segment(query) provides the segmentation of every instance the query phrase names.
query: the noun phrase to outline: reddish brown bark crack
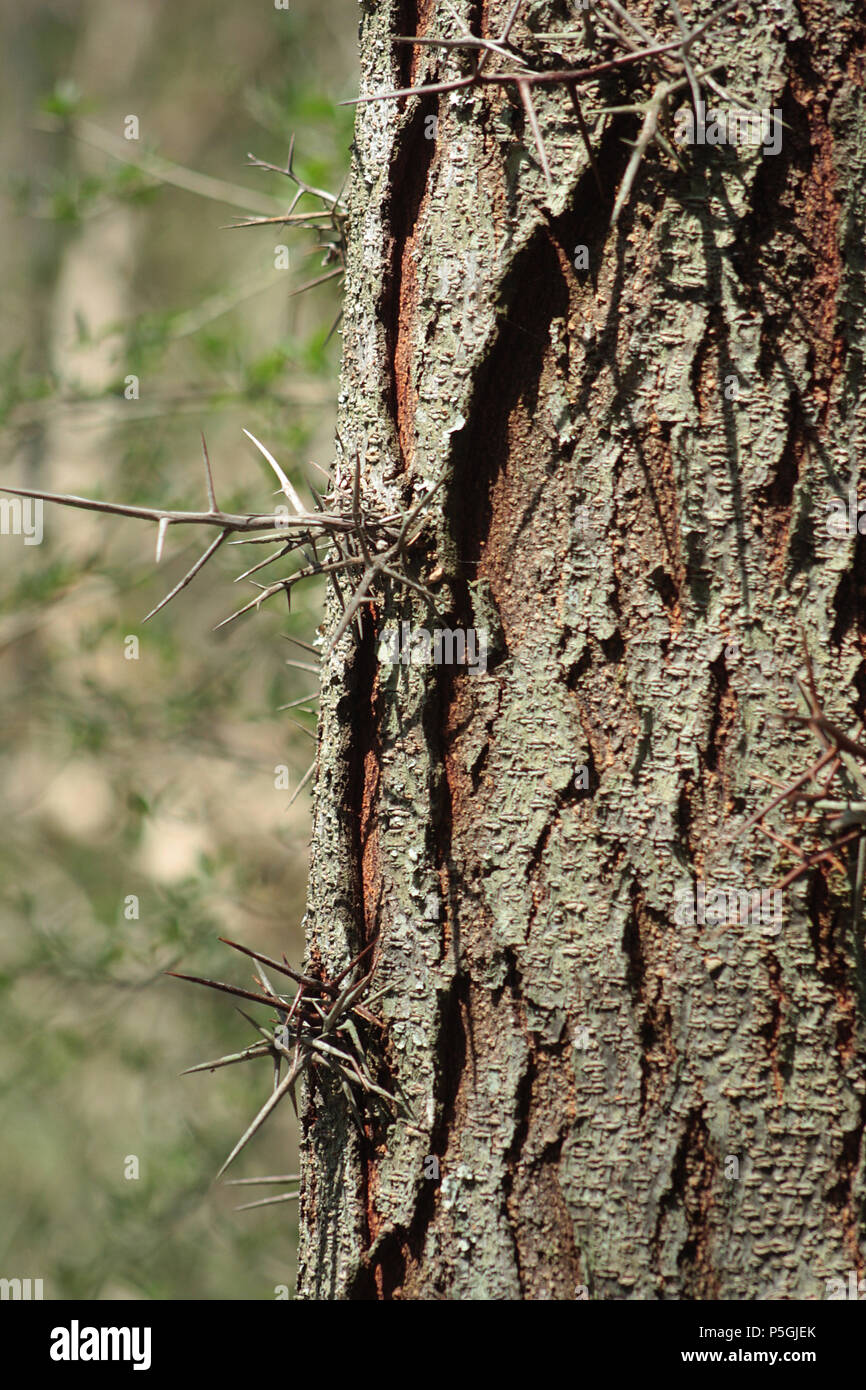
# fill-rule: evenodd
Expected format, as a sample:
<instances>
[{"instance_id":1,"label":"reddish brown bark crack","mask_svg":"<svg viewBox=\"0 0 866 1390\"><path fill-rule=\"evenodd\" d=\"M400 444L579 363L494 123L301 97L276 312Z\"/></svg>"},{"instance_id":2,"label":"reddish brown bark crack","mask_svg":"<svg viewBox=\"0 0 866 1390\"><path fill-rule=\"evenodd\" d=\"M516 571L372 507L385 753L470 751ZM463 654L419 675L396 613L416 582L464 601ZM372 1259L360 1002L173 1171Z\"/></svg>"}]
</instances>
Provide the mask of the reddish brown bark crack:
<instances>
[{"instance_id":1,"label":"reddish brown bark crack","mask_svg":"<svg viewBox=\"0 0 866 1390\"><path fill-rule=\"evenodd\" d=\"M390 372L390 404L404 473L412 468L414 457L414 419L418 390L414 379L415 355L414 339L418 299L418 255L422 245L425 207L428 195L428 177L436 154L437 140L427 138L426 117L434 109L430 102L422 102L411 118L411 123L398 142L389 180L390 202L387 211L389 231L389 264L380 304L381 319L385 326ZM434 7L433 0L419 0L405 5L405 35L425 36ZM404 70L400 86L413 85L418 79L419 67L428 61L429 49L400 45Z\"/></svg>"},{"instance_id":2,"label":"reddish brown bark crack","mask_svg":"<svg viewBox=\"0 0 866 1390\"><path fill-rule=\"evenodd\" d=\"M723 790L726 784L726 749L738 719L738 700L729 679L724 650L709 666L713 686L712 713L704 754L706 765L710 773L718 777Z\"/></svg>"},{"instance_id":3,"label":"reddish brown bark crack","mask_svg":"<svg viewBox=\"0 0 866 1390\"><path fill-rule=\"evenodd\" d=\"M769 1015L765 1023L758 1028L758 1033L763 1037L772 1069L775 1092L780 1103L783 1099L784 1081L783 1067L780 1063L779 1046L786 1006L789 1002L782 983L782 968L776 956L770 952L767 957L767 967L769 991Z\"/></svg>"},{"instance_id":4,"label":"reddish brown bark crack","mask_svg":"<svg viewBox=\"0 0 866 1390\"><path fill-rule=\"evenodd\" d=\"M528 1026L522 997L516 957L510 952L507 986L515 1016L528 1045L528 1060L514 1097L518 1121L506 1156L507 1168L503 1197L513 1241L522 1299L572 1299L581 1280L581 1263L574 1237L573 1221L559 1183L558 1171L563 1143L572 1126L577 1112L573 1071L569 1064L567 1045L541 1046Z\"/></svg>"}]
</instances>

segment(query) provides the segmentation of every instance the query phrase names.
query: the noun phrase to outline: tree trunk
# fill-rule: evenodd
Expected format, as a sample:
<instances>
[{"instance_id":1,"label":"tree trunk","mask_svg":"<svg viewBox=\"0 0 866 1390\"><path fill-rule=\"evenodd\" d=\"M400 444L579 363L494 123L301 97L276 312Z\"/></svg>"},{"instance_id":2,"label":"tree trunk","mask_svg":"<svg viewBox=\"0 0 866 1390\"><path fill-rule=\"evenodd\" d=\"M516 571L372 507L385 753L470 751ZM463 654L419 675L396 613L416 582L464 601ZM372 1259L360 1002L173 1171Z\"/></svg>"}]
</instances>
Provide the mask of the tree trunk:
<instances>
[{"instance_id":1,"label":"tree trunk","mask_svg":"<svg viewBox=\"0 0 866 1390\"><path fill-rule=\"evenodd\" d=\"M340 417L344 480L360 452L364 492L396 510L445 473L419 578L429 580L452 626L488 631L487 669L378 663L376 634L391 623L431 624L422 598L396 586L337 648L323 690L308 919L308 958L335 971L376 936L383 1042L370 1034L381 1074L407 1094L420 1134L369 1109L363 1140L339 1091L315 1079L303 1093L300 1298L822 1299L832 1279L864 1274L866 1038L862 933L846 877L825 862L784 889L781 924L773 911L742 920L709 911L712 893L771 890L794 861L744 822L772 793L765 778L792 779L822 751L812 729L782 721L808 646L827 716L847 728L866 707L866 547L827 533L828 502L856 487L866 424L861 340L864 322L864 20L853 0L735 10L715 31L728 89L753 92L785 121L781 151L719 145L681 148L682 168L651 144L615 227L609 220L643 116L591 114L645 95L637 65L584 90L603 200L564 87L536 88L534 103L552 174L548 186L518 90L500 85L359 106L354 149ZM458 34L438 6L362 5L362 95L468 71L465 58L390 43L395 34ZM512 0L460 8L476 34L499 35ZM666 6L634 8L662 40L677 32ZM536 29L564 29L563 6L525 6ZM700 0L689 23L713 13L717 0Z\"/></svg>"}]
</instances>

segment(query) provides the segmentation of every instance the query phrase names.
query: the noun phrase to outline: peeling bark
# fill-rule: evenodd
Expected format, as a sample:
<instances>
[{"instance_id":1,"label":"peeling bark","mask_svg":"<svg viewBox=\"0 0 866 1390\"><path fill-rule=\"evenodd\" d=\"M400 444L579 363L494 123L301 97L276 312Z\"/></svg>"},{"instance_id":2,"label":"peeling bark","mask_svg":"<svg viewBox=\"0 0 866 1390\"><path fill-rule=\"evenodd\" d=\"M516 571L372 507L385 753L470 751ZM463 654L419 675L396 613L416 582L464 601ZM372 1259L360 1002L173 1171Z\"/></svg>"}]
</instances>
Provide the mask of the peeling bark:
<instances>
[{"instance_id":1,"label":"peeling bark","mask_svg":"<svg viewBox=\"0 0 866 1390\"><path fill-rule=\"evenodd\" d=\"M447 483L420 576L443 570L437 593L453 627L486 626L496 639L486 671L377 664L375 628L428 621L424 605L396 588L335 653L323 690L307 936L310 961L335 971L375 936L387 1032L380 1074L407 1094L424 1137L370 1113L362 1141L339 1093L316 1079L302 1099L301 1297L305 1298L722 1299L822 1298L830 1276L864 1275L866 972L845 883L819 870L785 891L783 928L679 921L676 903L698 886L765 890L780 878L780 853L765 840L734 835L766 793L762 777L788 778L814 756L812 734L783 722L806 635L830 718L866 712L864 537L839 542L826 534L827 501L857 487L866 419L863 377L866 24L854 2L811 2L744 12L733 25L726 82L735 91L753 85L787 122L779 155L721 147L689 150L685 173L650 149L617 229L607 226L636 118L610 118L593 139L608 203L602 204L565 92L545 89L536 99L555 184L547 190L519 101L501 89L359 106L353 165L340 433L370 495L399 508L445 472ZM431 32L433 4L362 6L362 94L426 80L437 58L389 43L393 34ZM511 5L496 0L465 12L483 34L496 35ZM590 271L574 271L576 245L588 246Z\"/></svg>"}]
</instances>

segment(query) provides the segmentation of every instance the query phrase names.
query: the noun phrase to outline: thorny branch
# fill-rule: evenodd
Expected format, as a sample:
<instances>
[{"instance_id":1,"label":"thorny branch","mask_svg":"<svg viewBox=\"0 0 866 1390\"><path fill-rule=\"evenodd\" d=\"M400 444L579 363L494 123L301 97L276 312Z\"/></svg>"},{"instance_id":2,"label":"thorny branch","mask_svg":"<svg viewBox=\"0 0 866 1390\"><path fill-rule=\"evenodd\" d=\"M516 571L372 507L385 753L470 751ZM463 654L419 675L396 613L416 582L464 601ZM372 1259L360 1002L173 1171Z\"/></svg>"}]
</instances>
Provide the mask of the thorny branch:
<instances>
[{"instance_id":1,"label":"thorny branch","mask_svg":"<svg viewBox=\"0 0 866 1390\"><path fill-rule=\"evenodd\" d=\"M312 249L323 253L322 267L334 267L291 292L294 296L333 279L342 279L345 273L347 217L347 210L343 200L343 186L336 195L311 185L301 178L294 170L294 155L295 139L292 135L286 167L278 166L248 154L249 167L260 168L283 175L296 185L296 191L286 212L278 215L248 217L227 226L232 229L276 224L303 228L314 232L321 238ZM295 211L304 196L316 199L322 206L311 210ZM340 313L329 331L328 338L332 336L342 318Z\"/></svg>"},{"instance_id":2,"label":"thorny branch","mask_svg":"<svg viewBox=\"0 0 866 1390\"><path fill-rule=\"evenodd\" d=\"M453 56L469 58L469 71L409 87L361 95L352 104L399 100L416 96L443 95L479 87L513 87L521 100L548 188L554 186L551 168L533 98L535 88L565 86L576 113L579 133L600 191L601 183L589 131L579 102L579 88L620 70L644 65L649 93L645 100L617 108L601 108L598 116L628 112L644 115L642 129L613 206L611 226L615 225L627 200L643 155L652 141L676 159L675 153L659 129L659 115L671 96L687 87L697 114L701 100L700 81L704 78L713 91L741 110L751 109L711 76L718 63L703 64L693 56L693 49L741 0L726 0L707 18L690 29L676 0L670 2L677 37L659 40L617 0L590 0L583 32L548 33L531 31L526 24L520 46L510 37L525 0L515 0L501 33L493 39L474 36L449 4L445 6L461 31L458 36L397 36L394 43L441 51L445 63ZM626 50L622 54L586 64L579 59L576 50L585 52L588 38ZM532 60L545 64L549 44L559 50L566 67L532 66ZM487 61L501 65L491 71Z\"/></svg>"},{"instance_id":3,"label":"thorny branch","mask_svg":"<svg viewBox=\"0 0 866 1390\"><path fill-rule=\"evenodd\" d=\"M234 514L223 512L217 505L206 442L201 436L209 506L205 512L179 511L130 505L4 485L0 491L106 514L133 517L157 523L156 563L161 559L168 528L179 523L215 527L220 533L168 594L144 617L146 622L187 586L232 533L242 537L233 544L281 544L279 549L237 577L246 578L287 555L300 552L306 563L289 575L265 587L252 581L260 593L216 626L221 627L283 592L290 606L292 587L307 578L325 574L333 583L343 611L326 651L329 657L372 593L386 578L421 594L435 613L437 604L428 590L401 568L405 557L425 526L421 514L440 486L444 476L406 512L387 513L363 506L359 494L361 459L356 459L351 498L334 485L324 498L315 493L316 509L309 511L275 458L249 431L244 431L273 469L290 509L269 513ZM348 597L344 597L337 575L344 574L354 585ZM333 548L323 559L318 557L316 542L327 539Z\"/></svg>"}]
</instances>

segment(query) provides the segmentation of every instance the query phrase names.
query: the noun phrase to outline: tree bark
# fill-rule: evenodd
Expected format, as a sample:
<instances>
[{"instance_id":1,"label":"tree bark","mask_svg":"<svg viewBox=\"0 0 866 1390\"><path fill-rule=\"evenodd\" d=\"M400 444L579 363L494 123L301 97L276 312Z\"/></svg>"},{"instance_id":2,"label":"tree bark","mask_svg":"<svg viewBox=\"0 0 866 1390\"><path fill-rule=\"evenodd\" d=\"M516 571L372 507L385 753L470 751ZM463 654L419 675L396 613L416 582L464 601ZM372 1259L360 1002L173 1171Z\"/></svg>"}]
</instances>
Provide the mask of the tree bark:
<instances>
[{"instance_id":1,"label":"tree bark","mask_svg":"<svg viewBox=\"0 0 866 1390\"><path fill-rule=\"evenodd\" d=\"M599 117L591 137L605 198L601 197L564 88L537 90L535 103L553 178L548 188L518 93L501 87L359 106L354 149L340 416L344 479L360 453L365 494L397 509L445 473L419 578L431 580L453 627L488 629L488 670L378 664L376 631L393 622L430 623L422 600L396 586L333 655L323 689L307 933L309 962L337 971L374 936L385 1038L369 1042L382 1075L405 1092L424 1137L371 1111L362 1140L340 1093L317 1078L303 1092L300 1298L822 1299L832 1278L864 1273L866 977L847 881L824 865L783 891L784 920L710 925L678 909L700 890L771 890L790 861L765 837L736 834L769 793L764 778L791 779L821 751L810 730L783 722L807 642L828 716L847 727L866 709L866 546L826 534L828 502L856 488L864 436L864 22L861 8L844 0L734 10L725 28L725 85L758 93L785 121L780 153L720 146L683 150L683 169L651 145L616 228L609 222L641 116ZM410 1L361 6L361 94L389 90L462 70L435 50L393 45L395 34L443 33L439 6ZM485 37L500 33L511 0L460 10ZM615 73L598 88L608 105L628 105L631 78ZM653 32L674 33L667 7L634 7ZM565 28L561 6L533 4L534 28Z\"/></svg>"}]
</instances>

